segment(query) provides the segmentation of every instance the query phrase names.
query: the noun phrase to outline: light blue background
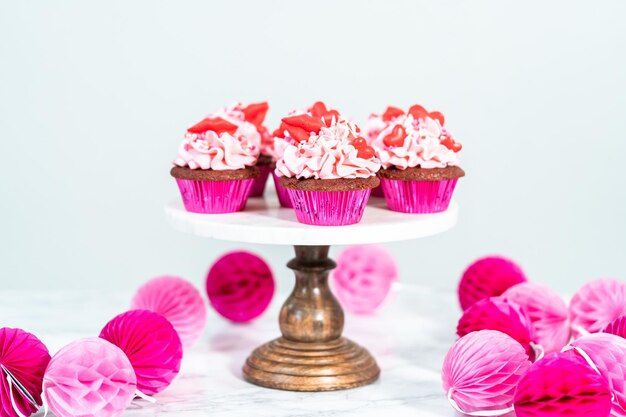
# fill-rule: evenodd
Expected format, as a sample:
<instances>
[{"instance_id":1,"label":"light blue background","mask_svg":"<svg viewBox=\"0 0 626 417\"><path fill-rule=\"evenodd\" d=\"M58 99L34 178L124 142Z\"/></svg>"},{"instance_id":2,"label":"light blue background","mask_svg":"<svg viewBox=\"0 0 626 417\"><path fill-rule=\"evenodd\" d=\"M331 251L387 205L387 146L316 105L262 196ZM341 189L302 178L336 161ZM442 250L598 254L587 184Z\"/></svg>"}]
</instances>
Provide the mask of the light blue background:
<instances>
[{"instance_id":1,"label":"light blue background","mask_svg":"<svg viewBox=\"0 0 626 417\"><path fill-rule=\"evenodd\" d=\"M463 164L468 176L460 182L455 198L461 206L459 225L452 231L429 239L388 245L400 262L403 281L453 289L463 268L475 257L498 252L518 260L532 279L552 286L564 293L573 293L583 282L606 275L626 279L626 195L623 163L626 152L626 2L513 1L304 1L183 2L121 1L2 2L0 6L0 289L110 288L131 290L149 277L165 273L179 274L199 284L210 263L223 251L244 246L268 258L286 288L292 284L284 264L292 255L290 247L250 246L210 241L176 232L166 222L162 205L179 196L168 170L185 127L216 108L237 101L270 100L269 123L272 128L287 111L322 99L362 123L370 112L381 112L388 103L404 107L416 102L445 112L449 128L464 145Z\"/></svg>"}]
</instances>

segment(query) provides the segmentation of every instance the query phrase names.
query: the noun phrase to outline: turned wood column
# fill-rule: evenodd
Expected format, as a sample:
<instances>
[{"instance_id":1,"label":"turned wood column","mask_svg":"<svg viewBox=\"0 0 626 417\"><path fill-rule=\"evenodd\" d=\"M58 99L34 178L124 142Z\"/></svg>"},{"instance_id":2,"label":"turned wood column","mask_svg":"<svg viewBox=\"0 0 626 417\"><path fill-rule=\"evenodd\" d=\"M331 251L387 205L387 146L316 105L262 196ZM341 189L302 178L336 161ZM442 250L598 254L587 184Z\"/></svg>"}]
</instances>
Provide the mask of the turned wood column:
<instances>
[{"instance_id":1,"label":"turned wood column","mask_svg":"<svg viewBox=\"0 0 626 417\"><path fill-rule=\"evenodd\" d=\"M344 313L338 302L330 290L328 282L329 271L333 269L336 265L334 261L328 258L329 246L295 246L296 257L287 264L290 269L294 270L296 281L294 289L282 307L279 317L279 323L282 334L286 339L299 342L325 342L337 339L341 336L344 324Z\"/></svg>"}]
</instances>

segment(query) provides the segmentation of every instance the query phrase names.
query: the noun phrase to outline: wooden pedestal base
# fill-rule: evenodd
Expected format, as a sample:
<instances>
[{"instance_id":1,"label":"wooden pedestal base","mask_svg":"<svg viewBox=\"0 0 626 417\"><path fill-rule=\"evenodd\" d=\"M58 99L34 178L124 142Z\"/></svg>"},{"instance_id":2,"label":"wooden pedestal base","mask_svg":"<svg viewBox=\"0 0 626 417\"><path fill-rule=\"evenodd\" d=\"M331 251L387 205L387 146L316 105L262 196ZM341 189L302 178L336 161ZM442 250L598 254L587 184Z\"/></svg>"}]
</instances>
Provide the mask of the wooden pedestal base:
<instances>
[{"instance_id":1,"label":"wooden pedestal base","mask_svg":"<svg viewBox=\"0 0 626 417\"><path fill-rule=\"evenodd\" d=\"M244 367L244 373L248 381L264 387L295 391L326 391L353 388L369 384L378 378L380 371L375 361L368 351L351 341L342 337L333 341L324 343L308 343L294 342L283 338L279 338L259 347L250 355Z\"/></svg>"},{"instance_id":2,"label":"wooden pedestal base","mask_svg":"<svg viewBox=\"0 0 626 417\"><path fill-rule=\"evenodd\" d=\"M352 388L369 384L378 378L380 371L374 359L367 350L341 336L344 322L343 311L328 287L328 271L335 267L335 263L328 257L329 246L295 246L296 257L286 265L295 271L296 279L295 288L281 309L279 320L280 328L283 336L259 347L252 352L243 368L244 377L250 382L264 387L295 391L328 391Z\"/></svg>"}]
</instances>

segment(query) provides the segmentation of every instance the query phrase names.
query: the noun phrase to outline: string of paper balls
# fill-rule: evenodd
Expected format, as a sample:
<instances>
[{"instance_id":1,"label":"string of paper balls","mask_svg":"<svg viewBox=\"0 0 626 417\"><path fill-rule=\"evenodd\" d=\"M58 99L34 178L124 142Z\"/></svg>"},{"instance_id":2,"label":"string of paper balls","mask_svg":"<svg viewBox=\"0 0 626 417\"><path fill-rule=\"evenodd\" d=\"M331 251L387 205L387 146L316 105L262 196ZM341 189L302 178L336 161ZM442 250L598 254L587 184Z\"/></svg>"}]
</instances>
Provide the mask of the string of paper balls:
<instances>
[{"instance_id":1,"label":"string of paper balls","mask_svg":"<svg viewBox=\"0 0 626 417\"><path fill-rule=\"evenodd\" d=\"M118 417L138 397L153 401L152 396L165 390L179 373L185 350L195 344L201 337L207 322L207 313L204 299L193 284L176 276L163 276L149 280L137 290L130 304L131 309L112 318L102 329L98 337L88 337L71 342L51 357L47 348L37 337L21 329L0 328L0 417L29 417L42 406L59 417ZM268 264L257 255L242 250L222 255L210 268L205 281L209 303L223 318L239 323L253 321L269 307L275 290L274 276ZM338 257L336 269L331 278L333 288L344 308L359 314L370 314L380 307L398 276L397 266L390 253L378 246L347 247Z\"/></svg>"},{"instance_id":2,"label":"string of paper balls","mask_svg":"<svg viewBox=\"0 0 626 417\"><path fill-rule=\"evenodd\" d=\"M460 305L464 311L457 327L458 340L449 350L444 360L442 371L443 386L452 407L462 413L473 416L499 416L514 410L517 417L545 417L626 415L626 283L610 279L602 279L585 284L574 296L568 306L558 295L548 288L528 281L521 268L512 261L501 257L487 257L478 260L468 267L461 278L458 291Z\"/></svg>"}]
</instances>

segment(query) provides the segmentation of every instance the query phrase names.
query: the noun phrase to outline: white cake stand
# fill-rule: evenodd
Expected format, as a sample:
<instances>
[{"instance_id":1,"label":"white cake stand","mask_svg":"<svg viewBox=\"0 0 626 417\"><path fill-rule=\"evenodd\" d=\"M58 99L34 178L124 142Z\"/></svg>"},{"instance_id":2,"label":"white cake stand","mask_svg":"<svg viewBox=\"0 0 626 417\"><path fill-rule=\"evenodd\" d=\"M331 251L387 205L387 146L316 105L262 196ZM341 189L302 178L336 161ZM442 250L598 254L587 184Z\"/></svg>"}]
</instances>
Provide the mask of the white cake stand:
<instances>
[{"instance_id":1,"label":"white cake stand","mask_svg":"<svg viewBox=\"0 0 626 417\"><path fill-rule=\"evenodd\" d=\"M422 238L446 231L456 224L459 208L453 201L446 212L420 215L399 213L388 210L383 199L372 197L360 224L345 226L312 226L298 223L292 209L280 208L274 191L268 188L264 198L250 198L245 211L228 214L199 214L186 212L180 200L166 205L166 213L173 226L181 231L215 239L251 243L293 245L297 256L286 265L295 272L296 280L295 288L281 309L279 323L282 336L255 349L248 358L243 368L244 378L253 383L265 387L295 391L326 391L351 388L369 384L378 378L380 371L376 362L367 350L342 336L344 321L343 311L328 287L328 273L336 264L328 257L329 245L369 244Z\"/></svg>"}]
</instances>

